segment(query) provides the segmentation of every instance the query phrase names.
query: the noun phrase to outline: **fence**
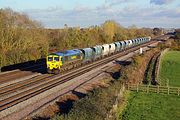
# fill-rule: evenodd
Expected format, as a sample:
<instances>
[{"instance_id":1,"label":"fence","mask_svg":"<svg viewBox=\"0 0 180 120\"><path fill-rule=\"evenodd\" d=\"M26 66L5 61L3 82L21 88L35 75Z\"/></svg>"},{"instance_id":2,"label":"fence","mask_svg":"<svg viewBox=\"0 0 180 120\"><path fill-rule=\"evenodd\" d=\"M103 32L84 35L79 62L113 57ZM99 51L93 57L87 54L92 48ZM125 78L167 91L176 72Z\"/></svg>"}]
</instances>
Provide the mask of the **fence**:
<instances>
[{"instance_id":1,"label":"fence","mask_svg":"<svg viewBox=\"0 0 180 120\"><path fill-rule=\"evenodd\" d=\"M151 93L149 92L158 93L173 94L175 94L179 96L180 94L180 87L174 87L164 86L160 86L146 85L138 85L140 84L134 85L129 85L128 83L128 90L140 92L144 92Z\"/></svg>"}]
</instances>

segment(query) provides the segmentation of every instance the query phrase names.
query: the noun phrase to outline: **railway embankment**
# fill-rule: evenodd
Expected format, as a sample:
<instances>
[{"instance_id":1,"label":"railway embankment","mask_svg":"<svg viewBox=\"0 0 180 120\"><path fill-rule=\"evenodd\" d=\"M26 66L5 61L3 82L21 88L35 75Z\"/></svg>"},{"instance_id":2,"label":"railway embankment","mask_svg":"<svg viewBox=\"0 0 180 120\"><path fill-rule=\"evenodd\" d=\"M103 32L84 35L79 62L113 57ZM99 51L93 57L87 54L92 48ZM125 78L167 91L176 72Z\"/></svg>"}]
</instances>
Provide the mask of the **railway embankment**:
<instances>
[{"instance_id":1,"label":"railway embankment","mask_svg":"<svg viewBox=\"0 0 180 120\"><path fill-rule=\"evenodd\" d=\"M147 51L146 53L142 55L138 55L133 58L133 64L132 62L131 66L128 66L124 68L123 73L124 76L123 76L126 81L126 84L151 84L153 77L152 79L153 75L153 72L156 60L159 55L160 50L157 48L154 49L150 51ZM130 73L132 74L129 74Z\"/></svg>"}]
</instances>

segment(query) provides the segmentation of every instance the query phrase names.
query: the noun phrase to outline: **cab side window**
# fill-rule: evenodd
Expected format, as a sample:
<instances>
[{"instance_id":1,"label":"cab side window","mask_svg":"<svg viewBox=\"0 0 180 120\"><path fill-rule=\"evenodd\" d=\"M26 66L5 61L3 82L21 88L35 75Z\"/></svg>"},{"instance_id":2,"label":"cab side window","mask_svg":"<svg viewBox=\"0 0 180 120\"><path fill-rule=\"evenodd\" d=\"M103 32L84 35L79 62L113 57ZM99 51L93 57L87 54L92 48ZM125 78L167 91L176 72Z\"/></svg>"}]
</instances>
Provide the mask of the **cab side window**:
<instances>
[{"instance_id":1,"label":"cab side window","mask_svg":"<svg viewBox=\"0 0 180 120\"><path fill-rule=\"evenodd\" d=\"M48 61L53 61L53 57L48 57Z\"/></svg>"},{"instance_id":2,"label":"cab side window","mask_svg":"<svg viewBox=\"0 0 180 120\"><path fill-rule=\"evenodd\" d=\"M54 61L59 61L59 57L54 57Z\"/></svg>"}]
</instances>

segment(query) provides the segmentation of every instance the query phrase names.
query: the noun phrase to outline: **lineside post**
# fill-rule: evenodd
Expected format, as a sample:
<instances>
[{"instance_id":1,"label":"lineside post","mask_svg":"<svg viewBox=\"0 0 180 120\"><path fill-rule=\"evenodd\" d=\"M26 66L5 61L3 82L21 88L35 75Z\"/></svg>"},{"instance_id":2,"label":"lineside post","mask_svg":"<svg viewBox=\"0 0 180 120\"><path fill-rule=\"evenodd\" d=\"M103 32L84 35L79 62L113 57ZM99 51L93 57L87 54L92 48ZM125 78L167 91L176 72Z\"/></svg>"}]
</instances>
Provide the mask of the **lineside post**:
<instances>
[{"instance_id":1,"label":"lineside post","mask_svg":"<svg viewBox=\"0 0 180 120\"><path fill-rule=\"evenodd\" d=\"M141 47L140 49L140 54L144 53L143 52L143 49Z\"/></svg>"},{"instance_id":2,"label":"lineside post","mask_svg":"<svg viewBox=\"0 0 180 120\"><path fill-rule=\"evenodd\" d=\"M169 94L169 86L168 88L168 96Z\"/></svg>"},{"instance_id":3,"label":"lineside post","mask_svg":"<svg viewBox=\"0 0 180 120\"><path fill-rule=\"evenodd\" d=\"M137 85L137 93L139 91L138 84Z\"/></svg>"},{"instance_id":4,"label":"lineside post","mask_svg":"<svg viewBox=\"0 0 180 120\"><path fill-rule=\"evenodd\" d=\"M147 85L147 93L149 93L149 85Z\"/></svg>"}]
</instances>

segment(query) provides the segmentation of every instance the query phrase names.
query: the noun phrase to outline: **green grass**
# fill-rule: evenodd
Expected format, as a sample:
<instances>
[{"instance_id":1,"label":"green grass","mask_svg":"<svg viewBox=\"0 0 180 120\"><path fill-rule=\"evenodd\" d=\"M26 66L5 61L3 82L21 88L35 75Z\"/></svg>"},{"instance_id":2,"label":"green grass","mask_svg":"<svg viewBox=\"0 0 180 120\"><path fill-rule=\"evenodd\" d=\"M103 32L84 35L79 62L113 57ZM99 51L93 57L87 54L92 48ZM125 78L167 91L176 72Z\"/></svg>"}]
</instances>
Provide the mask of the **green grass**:
<instances>
[{"instance_id":1,"label":"green grass","mask_svg":"<svg viewBox=\"0 0 180 120\"><path fill-rule=\"evenodd\" d=\"M160 74L158 75L160 75L160 79L161 85L167 85L167 81L170 81L168 82L170 86L175 86L180 87L180 51L167 51L163 56L161 60Z\"/></svg>"},{"instance_id":2,"label":"green grass","mask_svg":"<svg viewBox=\"0 0 180 120\"><path fill-rule=\"evenodd\" d=\"M180 97L176 95L169 95L153 93L148 93L150 94L144 93L140 93L132 92L131 91L130 96L128 99L128 104L122 114L122 119L125 120L180 120ZM119 120L121 117L120 115Z\"/></svg>"}]
</instances>

